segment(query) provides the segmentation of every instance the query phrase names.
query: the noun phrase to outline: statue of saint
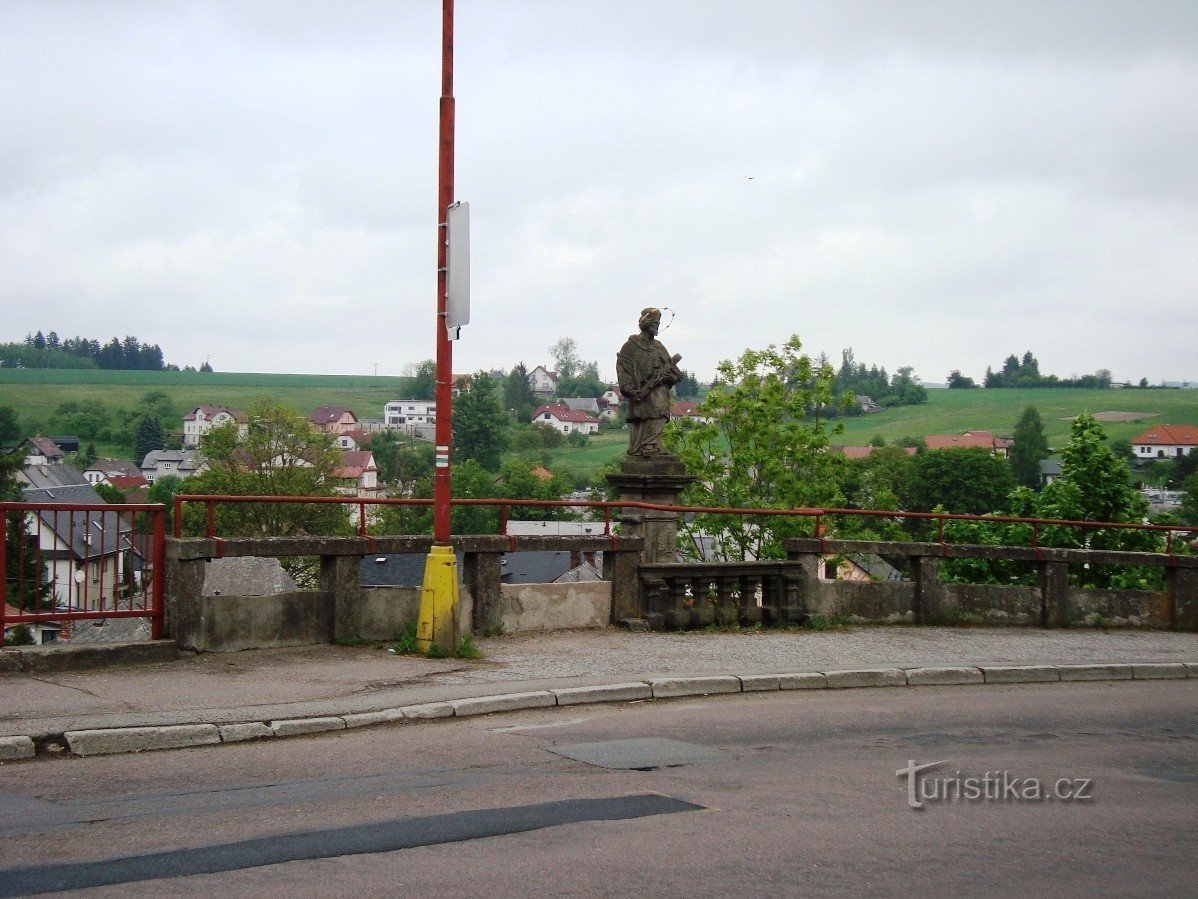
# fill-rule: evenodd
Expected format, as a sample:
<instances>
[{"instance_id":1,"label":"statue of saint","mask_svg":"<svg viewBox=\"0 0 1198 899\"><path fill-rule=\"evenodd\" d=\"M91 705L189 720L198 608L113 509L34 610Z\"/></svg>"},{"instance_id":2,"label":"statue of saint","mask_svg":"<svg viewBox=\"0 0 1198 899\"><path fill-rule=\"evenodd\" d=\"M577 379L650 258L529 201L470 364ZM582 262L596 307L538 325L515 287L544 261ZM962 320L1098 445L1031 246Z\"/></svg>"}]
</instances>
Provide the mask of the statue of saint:
<instances>
[{"instance_id":1,"label":"statue of saint","mask_svg":"<svg viewBox=\"0 0 1198 899\"><path fill-rule=\"evenodd\" d=\"M627 420L631 428L628 456L648 458L671 456L662 445L661 437L670 415L670 389L684 377L677 365L682 355L671 355L657 338L662 314L658 308L650 307L642 310L639 320L640 333L630 336L618 353L616 366L618 383L628 402Z\"/></svg>"}]
</instances>

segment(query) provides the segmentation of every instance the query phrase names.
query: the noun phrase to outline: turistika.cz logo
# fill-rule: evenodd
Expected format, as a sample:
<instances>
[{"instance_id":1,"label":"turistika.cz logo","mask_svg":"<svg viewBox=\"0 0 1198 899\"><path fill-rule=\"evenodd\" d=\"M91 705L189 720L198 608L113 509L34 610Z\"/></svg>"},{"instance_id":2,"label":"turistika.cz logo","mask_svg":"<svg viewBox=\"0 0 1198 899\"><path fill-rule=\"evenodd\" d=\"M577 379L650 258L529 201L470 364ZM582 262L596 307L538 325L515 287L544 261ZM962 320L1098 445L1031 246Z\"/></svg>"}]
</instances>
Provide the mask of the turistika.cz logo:
<instances>
[{"instance_id":1,"label":"turistika.cz logo","mask_svg":"<svg viewBox=\"0 0 1198 899\"><path fill-rule=\"evenodd\" d=\"M966 774L958 770L950 774L931 775L926 772L947 764L947 760L921 764L909 759L907 766L896 771L898 778L906 777L908 806L917 810L930 802L1087 802L1093 801L1093 783L1091 778L1060 778L1053 780L1012 775L1009 771L987 771L980 775Z\"/></svg>"}]
</instances>

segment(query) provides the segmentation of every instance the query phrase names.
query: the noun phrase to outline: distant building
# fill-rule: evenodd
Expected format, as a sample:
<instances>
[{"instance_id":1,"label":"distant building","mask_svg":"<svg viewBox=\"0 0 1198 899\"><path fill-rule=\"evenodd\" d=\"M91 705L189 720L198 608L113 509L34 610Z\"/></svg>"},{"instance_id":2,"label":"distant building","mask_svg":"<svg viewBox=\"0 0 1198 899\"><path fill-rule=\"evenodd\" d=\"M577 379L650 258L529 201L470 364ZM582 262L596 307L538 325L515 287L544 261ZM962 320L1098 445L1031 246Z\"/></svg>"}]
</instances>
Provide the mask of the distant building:
<instances>
[{"instance_id":1,"label":"distant building","mask_svg":"<svg viewBox=\"0 0 1198 899\"><path fill-rule=\"evenodd\" d=\"M342 453L340 464L331 474L337 492L359 496L372 496L378 492L378 469L371 451L349 451Z\"/></svg>"},{"instance_id":2,"label":"distant building","mask_svg":"<svg viewBox=\"0 0 1198 899\"><path fill-rule=\"evenodd\" d=\"M41 466L59 464L64 460L64 453L60 447L49 438L38 436L27 438L24 445L25 449L24 466Z\"/></svg>"},{"instance_id":3,"label":"distant building","mask_svg":"<svg viewBox=\"0 0 1198 899\"><path fill-rule=\"evenodd\" d=\"M248 432L248 416L244 411L221 406L199 405L183 416L183 430L182 443L184 447L198 447L202 437L213 428L233 423L237 424L239 438L244 438Z\"/></svg>"},{"instance_id":4,"label":"distant building","mask_svg":"<svg viewBox=\"0 0 1198 899\"><path fill-rule=\"evenodd\" d=\"M1007 438L996 437L989 432L980 430L970 430L958 435L928 435L925 439L925 445L928 450L937 450L955 448L982 448L995 455L1008 458L1012 441Z\"/></svg>"},{"instance_id":5,"label":"distant building","mask_svg":"<svg viewBox=\"0 0 1198 899\"><path fill-rule=\"evenodd\" d=\"M599 424L598 420L585 413L572 410L564 404L557 403L539 407L534 413L531 420L534 423L547 424L564 434L579 433L586 435L598 432Z\"/></svg>"},{"instance_id":6,"label":"distant building","mask_svg":"<svg viewBox=\"0 0 1198 899\"><path fill-rule=\"evenodd\" d=\"M1161 424L1152 427L1133 438L1130 442L1137 459L1168 458L1177 458L1194 451L1198 444L1198 426L1188 425Z\"/></svg>"},{"instance_id":7,"label":"distant building","mask_svg":"<svg viewBox=\"0 0 1198 899\"><path fill-rule=\"evenodd\" d=\"M436 401L401 399L388 402L384 408L384 421L387 428L395 430L408 430L417 425L425 425L436 424Z\"/></svg>"},{"instance_id":8,"label":"distant building","mask_svg":"<svg viewBox=\"0 0 1198 899\"><path fill-rule=\"evenodd\" d=\"M551 396L556 388L557 373L548 370L542 365L537 365L528 375L529 383L534 394L542 396Z\"/></svg>"},{"instance_id":9,"label":"distant building","mask_svg":"<svg viewBox=\"0 0 1198 899\"><path fill-rule=\"evenodd\" d=\"M93 486L103 483L111 483L112 478L126 478L135 477L142 480L140 467L131 461L111 459L105 459L97 461L82 472L86 481Z\"/></svg>"},{"instance_id":10,"label":"distant building","mask_svg":"<svg viewBox=\"0 0 1198 899\"><path fill-rule=\"evenodd\" d=\"M199 473L207 466L200 452L196 450L154 450L147 454L140 465L141 474L151 485L159 478L169 475L185 478Z\"/></svg>"},{"instance_id":11,"label":"distant building","mask_svg":"<svg viewBox=\"0 0 1198 899\"><path fill-rule=\"evenodd\" d=\"M670 416L671 420L687 419L707 424L712 423L713 419L709 417L701 415L697 410L698 403L694 401L681 400L673 403L670 408Z\"/></svg>"},{"instance_id":12,"label":"distant building","mask_svg":"<svg viewBox=\"0 0 1198 899\"><path fill-rule=\"evenodd\" d=\"M840 453L850 460L855 459L860 459L869 457L878 447L871 445L835 445L828 447L830 451ZM915 455L917 451L915 447L900 447L905 451L907 455Z\"/></svg>"},{"instance_id":13,"label":"distant building","mask_svg":"<svg viewBox=\"0 0 1198 899\"><path fill-rule=\"evenodd\" d=\"M309 415L309 421L320 430L333 434L341 434L358 428L358 420L356 414L344 407L334 406L321 406L313 410Z\"/></svg>"}]
</instances>

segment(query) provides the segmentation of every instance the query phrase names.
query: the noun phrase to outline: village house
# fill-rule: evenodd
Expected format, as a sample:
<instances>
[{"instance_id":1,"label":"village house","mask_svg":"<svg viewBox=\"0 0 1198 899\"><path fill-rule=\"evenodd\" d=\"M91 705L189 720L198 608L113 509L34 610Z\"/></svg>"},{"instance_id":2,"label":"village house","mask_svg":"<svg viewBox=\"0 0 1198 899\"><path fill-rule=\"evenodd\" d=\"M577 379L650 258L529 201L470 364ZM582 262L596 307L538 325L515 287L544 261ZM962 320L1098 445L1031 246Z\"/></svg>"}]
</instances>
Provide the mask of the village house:
<instances>
[{"instance_id":1,"label":"village house","mask_svg":"<svg viewBox=\"0 0 1198 899\"><path fill-rule=\"evenodd\" d=\"M83 476L88 484L95 486L104 483L115 486L111 478L136 478L145 484L139 466L129 460L103 459L95 462L83 471Z\"/></svg>"},{"instance_id":2,"label":"village house","mask_svg":"<svg viewBox=\"0 0 1198 899\"><path fill-rule=\"evenodd\" d=\"M829 447L830 451L840 453L850 460L868 458L877 447L870 445L834 445ZM916 454L916 448L912 447L902 447L906 454L912 456Z\"/></svg>"},{"instance_id":3,"label":"village house","mask_svg":"<svg viewBox=\"0 0 1198 899\"><path fill-rule=\"evenodd\" d=\"M401 430L407 430L416 425L425 425L436 424L436 401L401 399L388 402L384 407L384 421L388 429Z\"/></svg>"},{"instance_id":4,"label":"village house","mask_svg":"<svg viewBox=\"0 0 1198 899\"><path fill-rule=\"evenodd\" d=\"M955 448L982 448L995 455L1008 458L1012 441L1008 438L996 437L987 431L977 430L971 430L958 435L929 435L925 437L925 445L928 450L937 450Z\"/></svg>"},{"instance_id":5,"label":"village house","mask_svg":"<svg viewBox=\"0 0 1198 899\"><path fill-rule=\"evenodd\" d=\"M41 466L58 464L63 461L64 453L60 447L49 438L38 436L28 438L25 442L25 449L24 466Z\"/></svg>"},{"instance_id":6,"label":"village house","mask_svg":"<svg viewBox=\"0 0 1198 899\"><path fill-rule=\"evenodd\" d=\"M598 433L599 421L583 412L577 412L560 403L538 407L530 420L534 423L546 424L564 434L579 433L586 435Z\"/></svg>"},{"instance_id":7,"label":"village house","mask_svg":"<svg viewBox=\"0 0 1198 899\"><path fill-rule=\"evenodd\" d=\"M698 403L694 401L679 400L671 404L670 411L670 419L675 420L686 419L706 424L712 423L712 419L700 414L697 409Z\"/></svg>"},{"instance_id":8,"label":"village house","mask_svg":"<svg viewBox=\"0 0 1198 899\"><path fill-rule=\"evenodd\" d=\"M1133 438L1130 442L1137 459L1170 458L1177 458L1194 451L1198 444L1198 426L1186 425L1160 424L1152 427Z\"/></svg>"},{"instance_id":9,"label":"village house","mask_svg":"<svg viewBox=\"0 0 1198 899\"><path fill-rule=\"evenodd\" d=\"M207 464L198 450L155 450L148 453L141 463L140 472L148 483L152 484L159 478L169 475L184 478L200 473Z\"/></svg>"},{"instance_id":10,"label":"village house","mask_svg":"<svg viewBox=\"0 0 1198 899\"><path fill-rule=\"evenodd\" d=\"M618 418L621 404L624 400L623 394L617 386L609 386L605 392L597 400L600 412L599 417L604 420L614 420Z\"/></svg>"},{"instance_id":11,"label":"village house","mask_svg":"<svg viewBox=\"0 0 1198 899\"><path fill-rule=\"evenodd\" d=\"M554 392L556 387L557 373L548 370L542 365L538 365L528 375L529 383L534 394L541 396L551 396Z\"/></svg>"},{"instance_id":12,"label":"village house","mask_svg":"<svg viewBox=\"0 0 1198 899\"><path fill-rule=\"evenodd\" d=\"M309 415L309 421L317 428L327 433L334 434L341 434L358 429L358 420L356 415L350 410L344 407L334 406L321 406L313 410Z\"/></svg>"},{"instance_id":13,"label":"village house","mask_svg":"<svg viewBox=\"0 0 1198 899\"><path fill-rule=\"evenodd\" d=\"M340 464L331 474L335 491L343 494L364 497L375 496L379 490L377 466L371 451L347 451L342 453Z\"/></svg>"},{"instance_id":14,"label":"village house","mask_svg":"<svg viewBox=\"0 0 1198 899\"><path fill-rule=\"evenodd\" d=\"M248 415L243 411L220 406L200 405L183 416L183 428L182 443L184 447L197 447L202 437L215 427L219 427L232 423L237 423L239 438L244 438L248 432Z\"/></svg>"}]
</instances>

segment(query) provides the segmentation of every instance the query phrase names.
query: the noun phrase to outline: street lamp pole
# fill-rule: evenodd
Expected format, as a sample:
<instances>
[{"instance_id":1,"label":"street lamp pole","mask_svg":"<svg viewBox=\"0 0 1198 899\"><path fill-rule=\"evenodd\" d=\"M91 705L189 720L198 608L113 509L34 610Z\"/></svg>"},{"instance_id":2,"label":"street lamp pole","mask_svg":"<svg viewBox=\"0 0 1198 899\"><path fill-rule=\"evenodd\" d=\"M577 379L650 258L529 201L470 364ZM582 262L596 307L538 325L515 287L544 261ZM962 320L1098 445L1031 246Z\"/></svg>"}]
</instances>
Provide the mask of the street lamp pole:
<instances>
[{"instance_id":1,"label":"street lamp pole","mask_svg":"<svg viewBox=\"0 0 1198 899\"><path fill-rule=\"evenodd\" d=\"M451 654L457 647L456 614L459 594L456 557L450 544L451 528L450 448L452 439L452 347L449 337L447 312L449 207L454 203L454 144L455 104L453 94L453 0L442 0L442 73L439 112L437 276L436 317L436 401L433 545L426 560L417 628L417 645L426 652L434 644Z\"/></svg>"}]
</instances>

